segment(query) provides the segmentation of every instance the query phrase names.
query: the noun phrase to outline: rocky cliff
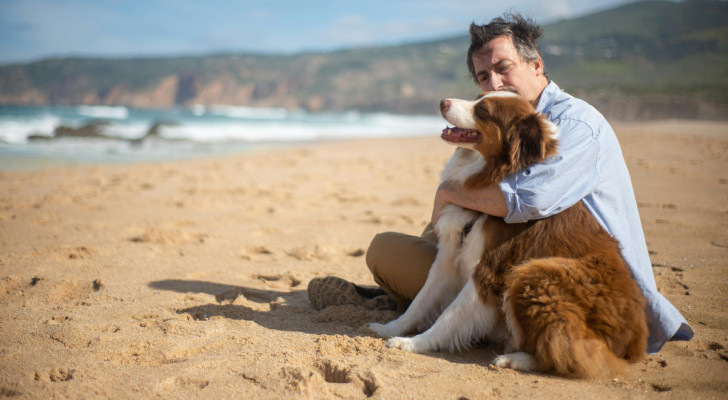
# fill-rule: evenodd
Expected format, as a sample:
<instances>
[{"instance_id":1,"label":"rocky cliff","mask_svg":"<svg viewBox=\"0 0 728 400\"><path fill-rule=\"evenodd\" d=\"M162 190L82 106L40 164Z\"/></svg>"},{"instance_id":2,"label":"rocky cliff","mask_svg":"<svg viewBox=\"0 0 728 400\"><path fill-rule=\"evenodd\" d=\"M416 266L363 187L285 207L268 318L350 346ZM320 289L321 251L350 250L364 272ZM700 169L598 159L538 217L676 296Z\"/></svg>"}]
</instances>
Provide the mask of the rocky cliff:
<instances>
[{"instance_id":1,"label":"rocky cliff","mask_svg":"<svg viewBox=\"0 0 728 400\"><path fill-rule=\"evenodd\" d=\"M468 78L464 61L469 39L465 36L423 43L389 47L355 49L337 52L297 54L288 56L233 54L170 58L118 59L90 59L74 58L43 60L23 65L0 66L0 104L27 105L59 104L64 105L121 105L139 108L162 108L220 104L260 107L283 107L293 109L383 111L399 113L433 113L442 97L472 97L478 90ZM593 103L608 116L624 119L675 117L721 119L728 118L728 27L728 3L724 1L688 1L681 3L649 1L630 4L611 10L546 26L542 49L549 75L564 89Z\"/></svg>"}]
</instances>

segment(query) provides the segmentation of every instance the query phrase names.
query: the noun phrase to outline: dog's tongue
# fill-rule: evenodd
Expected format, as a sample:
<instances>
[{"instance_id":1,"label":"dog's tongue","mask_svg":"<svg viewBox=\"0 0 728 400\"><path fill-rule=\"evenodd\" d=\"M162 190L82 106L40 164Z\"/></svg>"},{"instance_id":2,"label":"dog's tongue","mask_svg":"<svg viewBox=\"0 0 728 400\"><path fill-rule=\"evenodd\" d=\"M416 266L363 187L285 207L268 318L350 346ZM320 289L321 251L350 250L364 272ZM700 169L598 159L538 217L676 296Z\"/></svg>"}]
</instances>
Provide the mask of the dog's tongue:
<instances>
[{"instance_id":1,"label":"dog's tongue","mask_svg":"<svg viewBox=\"0 0 728 400\"><path fill-rule=\"evenodd\" d=\"M481 136L479 132L475 130L459 128L458 127L450 128L452 127L447 127L442 131L441 138L446 141L456 143L476 143L481 140Z\"/></svg>"}]
</instances>

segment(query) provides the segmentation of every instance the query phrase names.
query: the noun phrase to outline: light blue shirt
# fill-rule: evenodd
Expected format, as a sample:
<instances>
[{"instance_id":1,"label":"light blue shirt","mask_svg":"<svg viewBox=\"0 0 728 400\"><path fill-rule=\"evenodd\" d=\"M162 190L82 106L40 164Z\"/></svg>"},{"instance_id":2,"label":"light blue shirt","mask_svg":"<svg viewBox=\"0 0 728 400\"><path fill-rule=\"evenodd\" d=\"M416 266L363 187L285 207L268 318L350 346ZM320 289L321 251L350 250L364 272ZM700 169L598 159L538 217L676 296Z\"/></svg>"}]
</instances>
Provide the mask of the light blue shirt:
<instances>
[{"instance_id":1,"label":"light blue shirt","mask_svg":"<svg viewBox=\"0 0 728 400\"><path fill-rule=\"evenodd\" d=\"M646 312L649 331L647 351L654 354L669 340L690 340L695 333L680 313L657 289L629 174L615 133L604 117L589 104L562 91L554 82L550 82L541 94L537 110L545 115L560 128L558 154L539 164L507 177L499 185L505 196L509 211L505 218L507 223L520 223L553 215L581 201L608 232L619 241L622 253L647 303Z\"/></svg>"}]
</instances>

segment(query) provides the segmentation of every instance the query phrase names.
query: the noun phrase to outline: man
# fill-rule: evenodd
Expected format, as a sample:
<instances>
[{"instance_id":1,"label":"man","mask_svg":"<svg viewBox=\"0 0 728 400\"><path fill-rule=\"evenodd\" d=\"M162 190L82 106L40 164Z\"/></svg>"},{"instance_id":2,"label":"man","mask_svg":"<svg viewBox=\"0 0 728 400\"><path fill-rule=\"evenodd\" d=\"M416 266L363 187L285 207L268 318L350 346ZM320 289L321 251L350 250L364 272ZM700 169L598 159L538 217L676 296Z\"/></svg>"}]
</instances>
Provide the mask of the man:
<instances>
[{"instance_id":1,"label":"man","mask_svg":"<svg viewBox=\"0 0 728 400\"><path fill-rule=\"evenodd\" d=\"M431 223L421 237L389 232L376 235L367 251L367 263L375 280L384 291L369 291L333 277L311 281L309 294L315 306L326 304L339 304L343 297L330 296L327 301L321 301L330 287L349 288L350 297L345 300L370 306L386 304L384 292L403 308L407 306L424 284L437 251L436 238L432 230L444 205L452 204L503 218L508 223L520 223L553 215L581 200L602 226L620 242L623 255L646 300L649 332L648 352L657 352L669 340L690 340L694 333L683 317L657 290L629 175L615 134L603 116L588 104L565 93L547 78L537 41L542 35L542 29L519 15L512 15L496 19L485 25L472 24L470 28L471 42L467 62L471 76L483 91L505 90L518 93L560 128L559 153L548 160L508 177L498 184L471 190L445 182L436 191Z\"/></svg>"}]
</instances>

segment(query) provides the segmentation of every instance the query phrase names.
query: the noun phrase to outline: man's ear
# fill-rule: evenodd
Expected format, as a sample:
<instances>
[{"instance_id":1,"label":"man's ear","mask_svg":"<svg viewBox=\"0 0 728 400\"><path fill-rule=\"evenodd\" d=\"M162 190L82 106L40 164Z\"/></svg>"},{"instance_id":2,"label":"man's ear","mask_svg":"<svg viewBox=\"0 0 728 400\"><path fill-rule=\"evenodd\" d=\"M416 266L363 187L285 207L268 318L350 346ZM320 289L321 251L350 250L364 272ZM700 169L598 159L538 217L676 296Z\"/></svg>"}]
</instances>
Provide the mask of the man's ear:
<instances>
[{"instance_id":1,"label":"man's ear","mask_svg":"<svg viewBox=\"0 0 728 400\"><path fill-rule=\"evenodd\" d=\"M532 63L537 76L541 76L544 75L544 65L541 56L539 56L536 61Z\"/></svg>"}]
</instances>

